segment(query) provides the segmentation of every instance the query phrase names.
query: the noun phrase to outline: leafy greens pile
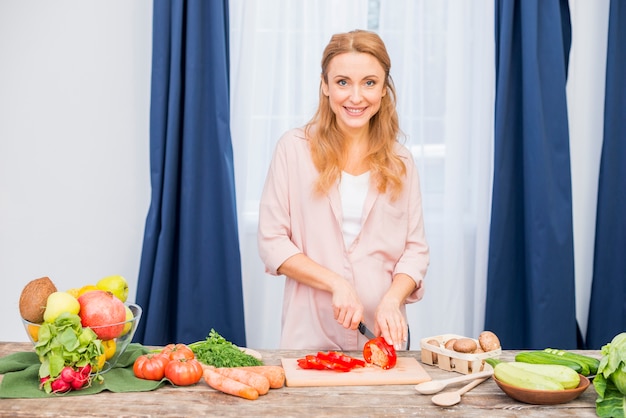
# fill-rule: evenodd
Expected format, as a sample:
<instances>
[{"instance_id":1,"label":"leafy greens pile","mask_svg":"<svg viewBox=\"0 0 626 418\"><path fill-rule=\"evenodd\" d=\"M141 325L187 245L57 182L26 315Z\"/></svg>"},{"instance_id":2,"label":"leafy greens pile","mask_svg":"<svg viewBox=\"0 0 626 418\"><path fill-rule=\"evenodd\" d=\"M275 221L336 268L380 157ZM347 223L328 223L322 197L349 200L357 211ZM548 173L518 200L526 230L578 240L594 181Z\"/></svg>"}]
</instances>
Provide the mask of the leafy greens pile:
<instances>
[{"instance_id":1,"label":"leafy greens pile","mask_svg":"<svg viewBox=\"0 0 626 418\"><path fill-rule=\"evenodd\" d=\"M601 351L602 355L598 371L593 383L598 396L596 403L596 412L599 417L626 417L626 332L616 335L611 342L602 347Z\"/></svg>"},{"instance_id":2,"label":"leafy greens pile","mask_svg":"<svg viewBox=\"0 0 626 418\"><path fill-rule=\"evenodd\" d=\"M44 383L44 390L49 393L51 382L58 377L65 366L71 366L75 368L82 367L88 364L96 367L99 358L104 352L101 342L90 328L82 328L80 317L75 314L63 313L52 323L43 323L39 329L38 338L35 349L41 363L39 374L39 378L51 377Z\"/></svg>"},{"instance_id":3,"label":"leafy greens pile","mask_svg":"<svg viewBox=\"0 0 626 418\"><path fill-rule=\"evenodd\" d=\"M189 345L195 355L197 360L204 364L216 367L229 367L252 366L263 365L262 361L251 355L244 352L238 347L231 342L227 340L219 334L212 328L206 340L193 343Z\"/></svg>"}]
</instances>

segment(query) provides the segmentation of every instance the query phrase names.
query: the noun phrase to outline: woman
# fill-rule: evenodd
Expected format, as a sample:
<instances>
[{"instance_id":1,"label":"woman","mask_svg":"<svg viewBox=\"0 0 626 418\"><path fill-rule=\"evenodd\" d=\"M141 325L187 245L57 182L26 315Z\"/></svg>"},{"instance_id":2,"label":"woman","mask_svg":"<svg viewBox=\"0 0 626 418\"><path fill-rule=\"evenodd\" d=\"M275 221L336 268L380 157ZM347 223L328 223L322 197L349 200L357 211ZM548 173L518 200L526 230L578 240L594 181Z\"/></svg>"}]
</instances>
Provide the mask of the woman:
<instances>
[{"instance_id":1,"label":"woman","mask_svg":"<svg viewBox=\"0 0 626 418\"><path fill-rule=\"evenodd\" d=\"M410 152L397 141L400 132L395 104L395 90L390 74L390 60L384 44L378 35L367 31L358 30L333 36L323 53L319 107L307 126L286 132L277 143L261 199L258 238L260 256L269 274L286 276L283 306L281 348L319 350L361 350L367 339L356 330L361 320L397 349L407 346L408 334L405 305L420 300L424 292L423 280L429 261L428 247L425 239L418 174Z\"/></svg>"}]
</instances>

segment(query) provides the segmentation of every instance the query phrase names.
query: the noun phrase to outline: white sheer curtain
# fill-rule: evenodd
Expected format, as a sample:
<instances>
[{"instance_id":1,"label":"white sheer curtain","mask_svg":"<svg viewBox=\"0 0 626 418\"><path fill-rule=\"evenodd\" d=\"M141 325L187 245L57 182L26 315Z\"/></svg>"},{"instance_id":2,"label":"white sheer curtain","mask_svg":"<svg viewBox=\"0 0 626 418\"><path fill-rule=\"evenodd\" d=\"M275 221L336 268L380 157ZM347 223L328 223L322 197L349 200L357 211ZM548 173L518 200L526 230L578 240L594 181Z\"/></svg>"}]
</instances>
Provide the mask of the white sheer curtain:
<instances>
[{"instance_id":1,"label":"white sheer curtain","mask_svg":"<svg viewBox=\"0 0 626 418\"><path fill-rule=\"evenodd\" d=\"M231 0L231 127L234 150L248 346L260 348L276 348L279 342L283 279L266 275L257 253L256 236L258 201L275 142L286 129L303 124L309 119L317 104L321 53L332 34L359 28L376 30L387 44L392 60L392 73L398 92L401 126L420 169L427 233L432 255L424 300L408 308L413 348L419 348L419 338L444 333L478 335L483 321L492 155L493 55L493 1L433 0L358 0L344 1Z\"/></svg>"},{"instance_id":2,"label":"white sheer curtain","mask_svg":"<svg viewBox=\"0 0 626 418\"><path fill-rule=\"evenodd\" d=\"M593 2L582 0L569 0L572 23L572 45L570 57L567 87L568 115L569 122L572 183L574 243L576 280L576 312L582 334L586 336L593 269L596 212L599 169L603 138L604 108L607 35L610 0L597 0Z\"/></svg>"},{"instance_id":3,"label":"white sheer curtain","mask_svg":"<svg viewBox=\"0 0 626 418\"><path fill-rule=\"evenodd\" d=\"M494 86L494 52L493 1L394 0L381 2L378 31L389 46L393 66L392 73L398 89L400 121L420 170L427 238L431 246L431 263L426 280L426 293L422 302L408 306L413 348L419 348L419 339L429 336L450 333L476 337L483 327L490 202L492 155L492 125Z\"/></svg>"},{"instance_id":4,"label":"white sheer curtain","mask_svg":"<svg viewBox=\"0 0 626 418\"><path fill-rule=\"evenodd\" d=\"M333 33L366 27L368 6L367 0L307 0L303 1L283 0L230 0L231 54L231 130L234 152L241 253L247 342L250 347L263 348L278 348L284 278L266 275L258 255L256 237L259 199L275 143L284 131L292 127L303 125L312 115L317 105L321 57L323 49Z\"/></svg>"}]
</instances>

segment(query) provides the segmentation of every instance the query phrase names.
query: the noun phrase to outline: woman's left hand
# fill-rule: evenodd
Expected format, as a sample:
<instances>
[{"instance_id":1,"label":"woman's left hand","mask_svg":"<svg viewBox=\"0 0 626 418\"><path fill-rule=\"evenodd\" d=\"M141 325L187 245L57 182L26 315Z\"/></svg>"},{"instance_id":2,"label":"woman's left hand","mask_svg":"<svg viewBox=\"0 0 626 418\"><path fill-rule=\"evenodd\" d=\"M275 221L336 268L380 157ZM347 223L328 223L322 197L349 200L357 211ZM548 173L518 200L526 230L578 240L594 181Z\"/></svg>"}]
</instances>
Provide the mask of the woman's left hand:
<instances>
[{"instance_id":1,"label":"woman's left hand","mask_svg":"<svg viewBox=\"0 0 626 418\"><path fill-rule=\"evenodd\" d=\"M408 332L408 326L405 317L401 311L401 308L407 297L416 289L416 282L409 276L400 272L394 276L392 283L388 291L382 299L376 311L375 316L376 323L375 328L376 335L382 335L388 344L392 345L397 350L401 349L406 346L409 337Z\"/></svg>"},{"instance_id":2,"label":"woman's left hand","mask_svg":"<svg viewBox=\"0 0 626 418\"><path fill-rule=\"evenodd\" d=\"M384 298L379 305L376 312L375 334L383 336L388 344L392 345L397 351L406 346L408 338L408 327L405 319L400 310L398 302Z\"/></svg>"}]
</instances>

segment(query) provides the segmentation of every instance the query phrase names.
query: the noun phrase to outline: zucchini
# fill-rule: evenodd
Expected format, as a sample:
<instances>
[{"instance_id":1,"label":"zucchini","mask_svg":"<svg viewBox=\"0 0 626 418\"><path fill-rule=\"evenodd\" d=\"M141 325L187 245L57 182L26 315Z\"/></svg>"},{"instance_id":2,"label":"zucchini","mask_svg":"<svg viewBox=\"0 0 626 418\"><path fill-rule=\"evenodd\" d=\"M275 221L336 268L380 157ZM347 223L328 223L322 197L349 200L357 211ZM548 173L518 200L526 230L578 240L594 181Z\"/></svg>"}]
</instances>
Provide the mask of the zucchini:
<instances>
[{"instance_id":1,"label":"zucchini","mask_svg":"<svg viewBox=\"0 0 626 418\"><path fill-rule=\"evenodd\" d=\"M497 358L486 358L484 361L488 364L492 366L494 368L498 363L503 362Z\"/></svg>"},{"instance_id":2,"label":"zucchini","mask_svg":"<svg viewBox=\"0 0 626 418\"><path fill-rule=\"evenodd\" d=\"M500 381L513 386L526 389L539 390L565 390L562 384L555 380L533 372L527 371L512 365L512 362L500 362L494 369L494 376Z\"/></svg>"},{"instance_id":3,"label":"zucchini","mask_svg":"<svg viewBox=\"0 0 626 418\"><path fill-rule=\"evenodd\" d=\"M600 360L592 357L563 350L547 348L543 351L550 353L561 356L566 359L575 361L582 365L586 364L589 370L589 374L582 373L586 376L590 375L588 374L594 375L596 374L599 366Z\"/></svg>"},{"instance_id":4,"label":"zucchini","mask_svg":"<svg viewBox=\"0 0 626 418\"><path fill-rule=\"evenodd\" d=\"M580 380L580 375L575 371L567 366L551 364L536 364L520 362L512 362L511 365L520 369L539 374L557 381L566 389L572 389L578 387Z\"/></svg>"},{"instance_id":5,"label":"zucchini","mask_svg":"<svg viewBox=\"0 0 626 418\"><path fill-rule=\"evenodd\" d=\"M569 367L578 373L586 375L590 372L586 365L584 366L577 362L572 360L566 359L561 356L543 351L528 351L519 353L515 357L515 361L536 364L557 364Z\"/></svg>"}]
</instances>

